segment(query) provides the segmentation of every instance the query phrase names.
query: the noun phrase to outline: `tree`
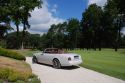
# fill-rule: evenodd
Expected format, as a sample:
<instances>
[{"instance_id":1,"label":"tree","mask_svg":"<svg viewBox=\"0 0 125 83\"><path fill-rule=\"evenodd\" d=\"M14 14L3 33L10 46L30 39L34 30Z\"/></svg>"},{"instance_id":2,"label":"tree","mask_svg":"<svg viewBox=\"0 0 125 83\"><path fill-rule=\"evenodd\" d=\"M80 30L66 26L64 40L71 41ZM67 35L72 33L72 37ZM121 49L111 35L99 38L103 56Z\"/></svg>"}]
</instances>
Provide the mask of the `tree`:
<instances>
[{"instance_id":1,"label":"tree","mask_svg":"<svg viewBox=\"0 0 125 83\"><path fill-rule=\"evenodd\" d=\"M25 48L29 48L36 49L37 47L37 50L40 46L41 41L40 40L40 35L38 34L30 34L30 33L26 31L25 33L26 37L24 39L24 44L25 42L24 46ZM20 31L18 37L20 37L19 40L17 40L17 36L16 35L17 33L16 32L12 32L12 33L7 34L5 40L6 38L7 46L5 47L12 49L17 49L19 44L20 45L21 45L21 41L23 37L22 35L22 31L21 33ZM18 43L16 42L18 41Z\"/></svg>"},{"instance_id":2,"label":"tree","mask_svg":"<svg viewBox=\"0 0 125 83\"><path fill-rule=\"evenodd\" d=\"M17 40L16 38L17 42L16 41L17 44L17 49L21 48L20 47L19 41L20 43L19 39L20 41L19 36L19 26L21 23L21 6L22 8L20 1L21 0L13 0L12 3L13 4L12 7L13 5L12 9L11 7L12 11L11 17L12 23L13 21L16 27L17 35L16 33L17 38L16 36Z\"/></svg>"},{"instance_id":3,"label":"tree","mask_svg":"<svg viewBox=\"0 0 125 83\"><path fill-rule=\"evenodd\" d=\"M0 13L1 11L0 16L0 23L3 22L7 24L10 24L10 21L13 21L15 24L17 28L17 37L19 33L19 24L22 23L24 27L23 28L23 37L25 37L25 33L26 29L30 27L28 20L28 19L31 15L30 14L36 7L40 8L42 3L42 1L40 0L10 0L12 1L8 0L1 0L0 3ZM23 47L23 43L24 39L22 39L22 49Z\"/></svg>"},{"instance_id":4,"label":"tree","mask_svg":"<svg viewBox=\"0 0 125 83\"><path fill-rule=\"evenodd\" d=\"M82 47L80 46L81 42L80 40L81 36L81 31L80 31L81 29L80 24L78 20L74 18L70 19L69 18L68 22L58 23L60 24L54 25L56 24L51 25L51 26L47 33L42 36L41 39L42 45L45 49L46 46L46 48L51 47L60 48L73 49L78 47Z\"/></svg>"},{"instance_id":5,"label":"tree","mask_svg":"<svg viewBox=\"0 0 125 83\"><path fill-rule=\"evenodd\" d=\"M10 28L10 25L0 25L0 40L4 38L5 33L7 33L7 30L11 30L13 28Z\"/></svg>"},{"instance_id":6,"label":"tree","mask_svg":"<svg viewBox=\"0 0 125 83\"><path fill-rule=\"evenodd\" d=\"M27 42L29 45L30 46L34 49L36 49L40 47L40 34L30 34L29 39L29 41Z\"/></svg>"},{"instance_id":7,"label":"tree","mask_svg":"<svg viewBox=\"0 0 125 83\"><path fill-rule=\"evenodd\" d=\"M81 25L83 29L83 33L85 44L87 46L85 46L87 49L93 47L96 51L97 43L100 51L101 49L101 43L102 39L101 41L102 31L102 25L101 21L103 13L103 12L100 6L97 6L96 4L92 4L87 8L89 9L85 9L87 10L83 13L82 17L83 16L82 18Z\"/></svg>"},{"instance_id":8,"label":"tree","mask_svg":"<svg viewBox=\"0 0 125 83\"><path fill-rule=\"evenodd\" d=\"M66 30L67 26L67 22L63 22L65 23L60 23L56 25L54 24L50 26L52 27L48 30L47 37L49 38L48 41L50 42L51 46L49 47L54 47L61 48L65 47L64 42L62 42L66 40L64 39L65 37Z\"/></svg>"},{"instance_id":9,"label":"tree","mask_svg":"<svg viewBox=\"0 0 125 83\"><path fill-rule=\"evenodd\" d=\"M21 36L25 37L25 32L27 28L30 28L29 21L28 23L28 18L31 17L31 13L30 15L31 11L33 11L36 7L40 8L41 6L41 0L22 0L21 5L21 17L23 25L23 35ZM24 42L23 43L24 39L23 37L22 42L22 46L21 47L23 50L23 46Z\"/></svg>"},{"instance_id":10,"label":"tree","mask_svg":"<svg viewBox=\"0 0 125 83\"><path fill-rule=\"evenodd\" d=\"M3 38L5 31L6 33L9 27L10 29L10 17L9 16L11 12L10 9L11 5L9 5L10 1L6 0L0 0L0 38Z\"/></svg>"},{"instance_id":11,"label":"tree","mask_svg":"<svg viewBox=\"0 0 125 83\"><path fill-rule=\"evenodd\" d=\"M67 30L68 34L68 35L70 42L69 41L70 47L69 48L73 49L78 47L77 44L78 44L78 40L80 29L80 25L79 20L75 19L76 18L72 18L68 20Z\"/></svg>"},{"instance_id":12,"label":"tree","mask_svg":"<svg viewBox=\"0 0 125 83\"><path fill-rule=\"evenodd\" d=\"M125 5L125 0L112 0L112 2L113 2L117 5L115 5L118 9L119 10L119 14L124 14L125 16L125 7L124 3Z\"/></svg>"},{"instance_id":13,"label":"tree","mask_svg":"<svg viewBox=\"0 0 125 83\"><path fill-rule=\"evenodd\" d=\"M119 44L121 37L121 33L120 33L124 25L124 17L123 16L125 15L122 14L120 6L118 6L119 2L118 0L118 2L114 0L108 0L108 1L104 9L104 12L108 14L109 15L107 19L107 21L110 20L109 24L110 22L110 27L109 27L111 31L110 30L112 38L113 41L111 41L115 44L114 45L115 50L116 52L119 46Z\"/></svg>"}]
</instances>

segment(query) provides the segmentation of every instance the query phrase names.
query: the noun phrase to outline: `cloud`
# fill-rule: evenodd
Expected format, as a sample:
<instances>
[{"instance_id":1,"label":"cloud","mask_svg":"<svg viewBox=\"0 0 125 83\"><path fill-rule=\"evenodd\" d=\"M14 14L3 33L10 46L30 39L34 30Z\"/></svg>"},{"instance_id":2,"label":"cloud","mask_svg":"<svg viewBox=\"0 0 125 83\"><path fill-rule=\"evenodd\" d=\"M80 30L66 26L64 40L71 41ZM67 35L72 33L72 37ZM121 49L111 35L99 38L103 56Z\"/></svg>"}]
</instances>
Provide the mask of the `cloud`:
<instances>
[{"instance_id":1,"label":"cloud","mask_svg":"<svg viewBox=\"0 0 125 83\"><path fill-rule=\"evenodd\" d=\"M50 27L52 24L56 24L64 22L64 20L60 18L56 17L54 17L52 11L56 13L57 9L58 6L55 4L52 9L51 11L51 9L49 10L48 6L49 8L49 3L48 5L47 0L43 0L42 8L41 9L35 8L35 9L31 14L32 17L29 19L29 24L30 22L31 28L27 31L30 31L32 33L37 33L42 34L46 32L47 32L47 31Z\"/></svg>"},{"instance_id":2,"label":"cloud","mask_svg":"<svg viewBox=\"0 0 125 83\"><path fill-rule=\"evenodd\" d=\"M55 8L54 8L50 11L55 14L57 13L57 9Z\"/></svg>"},{"instance_id":3,"label":"cloud","mask_svg":"<svg viewBox=\"0 0 125 83\"><path fill-rule=\"evenodd\" d=\"M52 6L51 5L52 9L51 7L51 12L54 16L58 16L59 15L58 6L59 5L55 4Z\"/></svg>"},{"instance_id":4,"label":"cloud","mask_svg":"<svg viewBox=\"0 0 125 83\"><path fill-rule=\"evenodd\" d=\"M96 3L96 4L100 6L104 6L107 1L108 0L89 0L88 3L88 5Z\"/></svg>"}]
</instances>

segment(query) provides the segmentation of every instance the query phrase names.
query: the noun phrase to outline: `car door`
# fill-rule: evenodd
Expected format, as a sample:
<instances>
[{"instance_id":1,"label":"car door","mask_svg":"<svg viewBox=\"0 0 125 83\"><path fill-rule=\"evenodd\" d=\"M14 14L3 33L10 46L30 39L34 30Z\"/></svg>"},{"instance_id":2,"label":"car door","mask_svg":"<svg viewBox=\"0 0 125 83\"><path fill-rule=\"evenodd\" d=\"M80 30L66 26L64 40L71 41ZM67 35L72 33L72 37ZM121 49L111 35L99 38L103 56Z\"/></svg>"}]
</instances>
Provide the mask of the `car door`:
<instances>
[{"instance_id":1,"label":"car door","mask_svg":"<svg viewBox=\"0 0 125 83\"><path fill-rule=\"evenodd\" d=\"M42 63L46 64L50 64L50 57L49 59L50 55L49 53L43 53L37 58L39 58L39 62Z\"/></svg>"},{"instance_id":2,"label":"car door","mask_svg":"<svg viewBox=\"0 0 125 83\"><path fill-rule=\"evenodd\" d=\"M47 56L43 58L45 59L45 62L47 64L53 65L52 64L53 56L54 55L49 53L45 55Z\"/></svg>"},{"instance_id":3,"label":"car door","mask_svg":"<svg viewBox=\"0 0 125 83\"><path fill-rule=\"evenodd\" d=\"M49 53L45 55L47 56L45 58L44 56L45 63L48 64L52 65L53 56L54 55Z\"/></svg>"},{"instance_id":4,"label":"car door","mask_svg":"<svg viewBox=\"0 0 125 83\"><path fill-rule=\"evenodd\" d=\"M38 62L43 63L45 63L46 54L45 53L41 53L38 57Z\"/></svg>"}]
</instances>

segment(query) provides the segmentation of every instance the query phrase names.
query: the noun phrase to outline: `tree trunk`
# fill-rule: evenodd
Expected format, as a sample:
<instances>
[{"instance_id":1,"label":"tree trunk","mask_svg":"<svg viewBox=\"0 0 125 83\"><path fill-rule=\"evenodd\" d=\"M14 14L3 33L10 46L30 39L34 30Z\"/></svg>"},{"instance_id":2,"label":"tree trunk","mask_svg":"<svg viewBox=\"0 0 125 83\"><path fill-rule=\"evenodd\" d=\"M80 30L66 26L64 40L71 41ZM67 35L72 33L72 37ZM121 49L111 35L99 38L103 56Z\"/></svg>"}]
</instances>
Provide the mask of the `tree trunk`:
<instances>
[{"instance_id":1,"label":"tree trunk","mask_svg":"<svg viewBox=\"0 0 125 83\"><path fill-rule=\"evenodd\" d=\"M118 35L118 44L117 42L118 49L120 47L119 43L120 43L121 36L120 32L121 30L119 26Z\"/></svg>"},{"instance_id":2,"label":"tree trunk","mask_svg":"<svg viewBox=\"0 0 125 83\"><path fill-rule=\"evenodd\" d=\"M101 51L101 38L99 41L99 51Z\"/></svg>"},{"instance_id":3,"label":"tree trunk","mask_svg":"<svg viewBox=\"0 0 125 83\"><path fill-rule=\"evenodd\" d=\"M17 33L17 38L19 35L19 25L16 25Z\"/></svg>"},{"instance_id":4,"label":"tree trunk","mask_svg":"<svg viewBox=\"0 0 125 83\"><path fill-rule=\"evenodd\" d=\"M96 47L94 43L94 51L96 51Z\"/></svg>"},{"instance_id":5,"label":"tree trunk","mask_svg":"<svg viewBox=\"0 0 125 83\"><path fill-rule=\"evenodd\" d=\"M21 48L23 51L24 47L24 43L25 33L26 28L25 25L25 21L23 24L23 28L22 37L22 41Z\"/></svg>"},{"instance_id":6,"label":"tree trunk","mask_svg":"<svg viewBox=\"0 0 125 83\"><path fill-rule=\"evenodd\" d=\"M118 33L115 44L115 51L118 51L120 39L121 35L120 32L121 30L119 25L118 29Z\"/></svg>"},{"instance_id":7,"label":"tree trunk","mask_svg":"<svg viewBox=\"0 0 125 83\"><path fill-rule=\"evenodd\" d=\"M117 43L116 41L115 47L115 51L118 51L118 48Z\"/></svg>"},{"instance_id":8,"label":"tree trunk","mask_svg":"<svg viewBox=\"0 0 125 83\"><path fill-rule=\"evenodd\" d=\"M93 44L93 48L95 52L96 50L96 40L94 39Z\"/></svg>"},{"instance_id":9,"label":"tree trunk","mask_svg":"<svg viewBox=\"0 0 125 83\"><path fill-rule=\"evenodd\" d=\"M99 45L99 51L101 51L101 45Z\"/></svg>"},{"instance_id":10,"label":"tree trunk","mask_svg":"<svg viewBox=\"0 0 125 83\"><path fill-rule=\"evenodd\" d=\"M115 42L115 51L118 51L118 37Z\"/></svg>"},{"instance_id":11,"label":"tree trunk","mask_svg":"<svg viewBox=\"0 0 125 83\"><path fill-rule=\"evenodd\" d=\"M19 43L19 26L20 25L16 24L17 34L17 46L18 44L17 48L18 50L20 46Z\"/></svg>"},{"instance_id":12,"label":"tree trunk","mask_svg":"<svg viewBox=\"0 0 125 83\"><path fill-rule=\"evenodd\" d=\"M21 45L21 50L25 49L24 48L23 41Z\"/></svg>"}]
</instances>

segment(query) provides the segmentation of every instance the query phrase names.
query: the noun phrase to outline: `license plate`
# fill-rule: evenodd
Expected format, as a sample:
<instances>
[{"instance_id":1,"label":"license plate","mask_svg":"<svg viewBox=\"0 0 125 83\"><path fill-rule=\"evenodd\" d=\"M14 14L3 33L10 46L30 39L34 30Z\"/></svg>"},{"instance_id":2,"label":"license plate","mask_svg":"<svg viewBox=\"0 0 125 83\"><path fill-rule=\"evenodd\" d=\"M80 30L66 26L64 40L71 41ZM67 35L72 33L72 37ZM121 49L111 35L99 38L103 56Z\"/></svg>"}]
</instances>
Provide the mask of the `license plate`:
<instances>
[{"instance_id":1,"label":"license plate","mask_svg":"<svg viewBox=\"0 0 125 83\"><path fill-rule=\"evenodd\" d=\"M74 59L79 59L79 56L74 56Z\"/></svg>"}]
</instances>

